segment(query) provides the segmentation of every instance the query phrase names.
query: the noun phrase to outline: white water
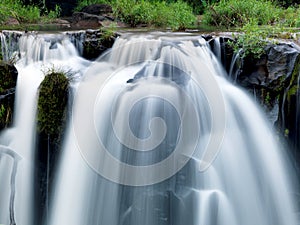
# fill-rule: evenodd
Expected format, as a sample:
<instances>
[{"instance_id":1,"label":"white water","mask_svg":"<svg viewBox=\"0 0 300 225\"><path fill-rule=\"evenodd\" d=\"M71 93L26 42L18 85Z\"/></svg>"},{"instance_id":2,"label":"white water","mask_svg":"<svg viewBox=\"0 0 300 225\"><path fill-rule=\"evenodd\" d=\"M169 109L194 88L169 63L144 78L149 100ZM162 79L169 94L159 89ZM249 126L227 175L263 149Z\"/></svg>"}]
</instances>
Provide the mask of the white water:
<instances>
[{"instance_id":1,"label":"white water","mask_svg":"<svg viewBox=\"0 0 300 225\"><path fill-rule=\"evenodd\" d=\"M85 74L74 100L73 119L68 127L51 210L50 225L70 224L75 225L184 225L295 225L300 223L296 217L297 210L293 201L294 186L291 181L293 172L288 163L284 150L280 146L259 109L245 93L228 82L221 67L203 39L195 37L169 37L165 34L131 36L118 39L110 53L94 64ZM150 185L125 186L114 182L119 179L119 183L140 182L140 171L129 174L118 165L111 163L109 154L101 158L98 153L98 143L101 138L113 157L144 170L143 166L155 163L167 157L180 141L179 134L193 137L194 131L199 131L198 144L191 160L175 175L165 181ZM212 128L215 121L226 123L226 128L219 152L214 152L216 157L203 158L211 137L215 137L213 132L223 132ZM144 141L130 137L132 131L140 139L151 140L151 135L162 134L166 125L167 132L161 144L152 151L146 153L128 149L124 146L147 146ZM186 92L194 103L196 114L186 121L194 123L186 133L180 133L184 126L180 121L177 110L187 110L187 101L182 101ZM213 112L213 96L218 95L218 90L222 94L225 111ZM153 170L141 175L145 183L164 172ZM174 105L151 99L144 99L139 95L145 91L153 97L159 97L164 101L173 100ZM204 158L210 166L205 170L201 170ZM165 121L154 123L151 119L158 116ZM99 170L106 173L106 179L99 175ZM195 84L194 80L201 80L200 88ZM127 130L128 120L133 131ZM138 104L131 108L134 98ZM195 143L187 143L186 149ZM153 145L158 140L153 138ZM105 82L104 88L100 89Z\"/></svg>"},{"instance_id":2,"label":"white water","mask_svg":"<svg viewBox=\"0 0 300 225\"><path fill-rule=\"evenodd\" d=\"M36 113L38 92L38 88L44 77L44 73L51 69L71 70L77 74L90 64L79 57L74 46L70 42L67 37L54 35L23 34L19 41L18 51L21 57L16 65L18 72L18 78L16 90L15 111L14 119L12 127L3 131L0 137L0 143L4 148L8 148L21 158L17 165L16 182L16 188L14 204L14 218L17 225L32 225L34 216L33 205L33 178L35 166L34 163L35 152L36 120ZM8 205L10 189L9 180L11 172L9 159L5 154L3 158L0 151L1 160L0 165L1 193L0 200L5 196L4 200L0 202L0 224L11 224L8 212Z\"/></svg>"},{"instance_id":3,"label":"white water","mask_svg":"<svg viewBox=\"0 0 300 225\"><path fill-rule=\"evenodd\" d=\"M19 74L17 88L14 127L2 131L0 138L0 224L10 224L9 208L13 165L17 161L16 190L14 205L14 218L17 225L32 225L34 216L33 207L33 182L35 142L35 120L38 87L44 76L43 72L54 67L77 72L78 76L85 75L74 98L73 115L66 131L62 158L59 165L49 220L42 223L52 225L184 225L295 225L300 223L296 216L297 210L294 206L293 170L289 167L284 150L279 145L260 110L246 94L228 82L222 68L202 38L182 35L170 38L167 34L160 33L145 35L134 35L118 39L112 51L89 67L90 63L79 57L74 47L65 35L45 35L23 34L19 41L19 47L21 59L17 64ZM196 149L188 163L172 177L162 182L146 185L126 186L108 180L117 179L120 183L149 182L160 174L164 175L166 171L144 170L143 166L154 164L168 157L176 146L180 146L181 136L185 137L187 141L184 146L188 149L196 143ZM97 143L102 138L111 155L140 169L130 174L117 165L110 163L109 158L99 157ZM213 132L222 134L223 122L226 127L220 150L211 155L204 152L209 146L218 147L218 143L210 145L210 140L221 137ZM153 151L139 151L134 148L148 149L150 144L156 147ZM98 174L99 170L107 172L107 180ZM216 106L213 102L219 99L221 93L222 101ZM193 102L194 111L190 111L189 100ZM150 98L142 99L141 93L148 94ZM200 85L195 83L196 79L201 81ZM100 86L106 84L100 93ZM128 120L132 131L128 130ZM188 156L184 155L182 161Z\"/></svg>"}]
</instances>

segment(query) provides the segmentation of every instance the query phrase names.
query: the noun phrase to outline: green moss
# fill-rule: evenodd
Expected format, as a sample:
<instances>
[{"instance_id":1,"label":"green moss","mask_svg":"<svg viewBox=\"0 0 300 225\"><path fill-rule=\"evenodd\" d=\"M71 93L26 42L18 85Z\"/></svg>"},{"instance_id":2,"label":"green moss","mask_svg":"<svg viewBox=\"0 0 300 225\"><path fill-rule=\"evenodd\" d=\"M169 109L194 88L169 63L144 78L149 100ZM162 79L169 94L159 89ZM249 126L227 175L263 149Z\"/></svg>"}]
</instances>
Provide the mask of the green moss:
<instances>
[{"instance_id":1,"label":"green moss","mask_svg":"<svg viewBox=\"0 0 300 225\"><path fill-rule=\"evenodd\" d=\"M12 123L13 117L12 119L13 114L14 102L14 90L16 86L17 80L17 76L18 74L16 68L12 65L11 64L0 61L0 95L2 95L2 97L0 100L0 129L2 129L8 126Z\"/></svg>"},{"instance_id":2,"label":"green moss","mask_svg":"<svg viewBox=\"0 0 300 225\"><path fill-rule=\"evenodd\" d=\"M298 91L299 88L298 83L299 76L300 70L300 64L299 66L300 57L298 57L298 59L295 64L295 68L293 70L288 87L287 94L287 98L290 103L290 101L291 97L296 95Z\"/></svg>"},{"instance_id":3,"label":"green moss","mask_svg":"<svg viewBox=\"0 0 300 225\"><path fill-rule=\"evenodd\" d=\"M17 72L16 68L12 65L11 64L0 61L0 93L4 93L3 92L12 88L15 88L17 80Z\"/></svg>"},{"instance_id":4,"label":"green moss","mask_svg":"<svg viewBox=\"0 0 300 225\"><path fill-rule=\"evenodd\" d=\"M59 138L59 136L63 127L66 115L66 109L68 98L68 91L69 81L64 72L56 72L53 70L45 76L45 78L41 84L39 88L38 111L38 115L37 119L38 123L38 128L39 132L43 133L49 136L50 138L55 139Z\"/></svg>"}]
</instances>

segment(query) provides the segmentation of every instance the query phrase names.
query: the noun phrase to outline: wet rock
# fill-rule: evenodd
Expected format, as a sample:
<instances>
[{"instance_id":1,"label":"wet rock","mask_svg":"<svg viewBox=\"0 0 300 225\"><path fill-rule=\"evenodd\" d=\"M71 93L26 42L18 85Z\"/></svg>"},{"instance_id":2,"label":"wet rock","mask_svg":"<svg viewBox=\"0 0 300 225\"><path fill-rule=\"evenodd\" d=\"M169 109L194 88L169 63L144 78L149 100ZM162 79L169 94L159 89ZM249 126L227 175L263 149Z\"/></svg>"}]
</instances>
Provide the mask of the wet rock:
<instances>
[{"instance_id":1,"label":"wet rock","mask_svg":"<svg viewBox=\"0 0 300 225\"><path fill-rule=\"evenodd\" d=\"M296 44L283 42L276 44L271 44L266 47L266 53L258 59L249 56L243 59L240 68L236 81L237 84L243 87L254 96L256 101L262 105L270 121L274 124L275 128L281 135L286 137L288 141L293 148L298 149L295 153L300 155L300 105L299 77L300 71L300 48ZM296 156L299 160L300 158Z\"/></svg>"},{"instance_id":2,"label":"wet rock","mask_svg":"<svg viewBox=\"0 0 300 225\"><path fill-rule=\"evenodd\" d=\"M112 35L108 35L104 32L106 31L98 30L87 30L86 33L85 39L83 42L83 51L82 56L86 58L87 59L95 59L99 57L103 52L110 48L111 48L114 43L116 38L117 38L118 34L114 33Z\"/></svg>"},{"instance_id":3,"label":"wet rock","mask_svg":"<svg viewBox=\"0 0 300 225\"><path fill-rule=\"evenodd\" d=\"M16 68L12 65L11 64L0 61L0 129L2 129L11 125L13 120L14 101L15 99L15 91L17 80L18 73Z\"/></svg>"}]
</instances>

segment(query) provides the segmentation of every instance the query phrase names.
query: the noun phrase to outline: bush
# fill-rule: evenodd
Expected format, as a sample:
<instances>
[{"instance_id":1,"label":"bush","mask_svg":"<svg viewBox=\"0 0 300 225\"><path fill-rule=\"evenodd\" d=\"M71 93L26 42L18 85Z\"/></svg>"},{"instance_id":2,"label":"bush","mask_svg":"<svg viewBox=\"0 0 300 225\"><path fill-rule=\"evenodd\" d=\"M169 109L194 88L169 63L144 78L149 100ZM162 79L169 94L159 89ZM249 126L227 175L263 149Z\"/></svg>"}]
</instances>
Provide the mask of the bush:
<instances>
[{"instance_id":1,"label":"bush","mask_svg":"<svg viewBox=\"0 0 300 225\"><path fill-rule=\"evenodd\" d=\"M283 26L292 27L299 27L300 25L300 8L298 7L289 7L285 10L282 10L281 14L280 15L280 22Z\"/></svg>"},{"instance_id":2,"label":"bush","mask_svg":"<svg viewBox=\"0 0 300 225\"><path fill-rule=\"evenodd\" d=\"M270 1L266 0L229 0L227 1L220 1L219 3L209 6L208 7L204 15L204 22L208 25L212 25L229 27L236 26L242 26L246 24L250 21L255 19L258 25L263 25L272 24L278 21L283 9L277 6Z\"/></svg>"},{"instance_id":3,"label":"bush","mask_svg":"<svg viewBox=\"0 0 300 225\"><path fill-rule=\"evenodd\" d=\"M56 6L54 11L51 11L47 12L47 9L45 15L41 16L41 10L38 6L32 5L23 5L23 3L19 0L1 0L0 5L0 24L2 24L6 22L9 17L12 17L16 19L21 23L30 23L49 22L58 17L59 17L60 13L61 10L59 6Z\"/></svg>"},{"instance_id":4,"label":"bush","mask_svg":"<svg viewBox=\"0 0 300 225\"><path fill-rule=\"evenodd\" d=\"M14 1L10 0L1 0L0 5L0 23L2 23L6 21L9 17L13 17L17 19L20 23L21 22L31 23L39 21L40 17L40 11L38 7L34 6L26 6L22 5L21 1L17 0Z\"/></svg>"},{"instance_id":5,"label":"bush","mask_svg":"<svg viewBox=\"0 0 300 225\"><path fill-rule=\"evenodd\" d=\"M94 4L110 4L110 5L115 3L116 0L110 0L112 1L106 0L78 0L77 3L77 5L75 9L73 10L75 11L79 11L85 7L86 6L88 6Z\"/></svg>"},{"instance_id":6,"label":"bush","mask_svg":"<svg viewBox=\"0 0 300 225\"><path fill-rule=\"evenodd\" d=\"M121 20L126 23L130 24L131 26L135 26L139 24L144 24L157 26L168 27L172 28L174 30L183 29L189 27L193 25L196 19L192 12L192 8L186 3L181 1L170 3L156 1L156 2L128 0L118 0L113 7L114 14Z\"/></svg>"},{"instance_id":7,"label":"bush","mask_svg":"<svg viewBox=\"0 0 300 225\"><path fill-rule=\"evenodd\" d=\"M233 48L235 52L238 52L241 48L242 50L241 54L240 52L240 57L245 58L243 57L250 56L256 58L260 58L262 54L264 54L265 50L264 50L266 45L268 44L267 37L269 36L268 31L269 30L261 29L256 23L256 22L251 21L241 28L241 32L239 33L235 36L236 40L236 42L231 42L229 43Z\"/></svg>"}]
</instances>

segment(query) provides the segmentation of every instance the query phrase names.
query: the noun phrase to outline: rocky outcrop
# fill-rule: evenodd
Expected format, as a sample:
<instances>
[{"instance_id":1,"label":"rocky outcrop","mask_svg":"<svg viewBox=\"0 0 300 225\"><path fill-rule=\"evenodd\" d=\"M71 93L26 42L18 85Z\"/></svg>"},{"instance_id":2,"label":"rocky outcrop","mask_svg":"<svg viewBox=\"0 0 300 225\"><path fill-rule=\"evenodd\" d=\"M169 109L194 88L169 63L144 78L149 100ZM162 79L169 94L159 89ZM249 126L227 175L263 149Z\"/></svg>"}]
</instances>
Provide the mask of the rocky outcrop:
<instances>
[{"instance_id":1,"label":"rocky outcrop","mask_svg":"<svg viewBox=\"0 0 300 225\"><path fill-rule=\"evenodd\" d=\"M86 33L85 39L83 42L83 54L82 52L83 57L84 57L88 59L95 59L99 57L103 52L110 48L111 48L114 43L116 38L117 38L118 34L114 33L108 34L110 33L107 33L103 30L87 30Z\"/></svg>"},{"instance_id":2,"label":"rocky outcrop","mask_svg":"<svg viewBox=\"0 0 300 225\"><path fill-rule=\"evenodd\" d=\"M246 89L250 94L254 96L255 100L262 105L269 119L273 124L278 133L282 134L281 136L286 137L292 149L295 149L294 154L296 154L296 159L300 160L300 92L299 88L300 76L300 47L292 42L280 42L277 44L269 44L265 49L265 54L258 59L248 56L242 59L235 56L232 50L228 52L229 45L225 43L229 40L225 38L223 42L220 41L222 59L227 57L228 61L232 61L230 67L222 61L231 79L238 85ZM232 63L236 63L237 70L234 76L233 76L231 71L233 67ZM211 40L211 46L214 46L213 41Z\"/></svg>"},{"instance_id":3,"label":"rocky outcrop","mask_svg":"<svg viewBox=\"0 0 300 225\"><path fill-rule=\"evenodd\" d=\"M108 26L114 21L114 17L112 15L112 8L110 5L104 4L95 4L84 7L80 12L77 12L73 13L72 24L73 27L82 28L91 28L89 29L98 28L104 26Z\"/></svg>"},{"instance_id":4,"label":"rocky outcrop","mask_svg":"<svg viewBox=\"0 0 300 225\"><path fill-rule=\"evenodd\" d=\"M0 61L0 130L11 125L13 121L13 114L15 95L15 91L17 80L18 73L16 68L12 65L11 64Z\"/></svg>"},{"instance_id":5,"label":"rocky outcrop","mask_svg":"<svg viewBox=\"0 0 300 225\"><path fill-rule=\"evenodd\" d=\"M110 15L113 11L111 6L106 4L93 4L88 6L87 6L82 9L81 12L88 13L86 14L99 15Z\"/></svg>"}]
</instances>

